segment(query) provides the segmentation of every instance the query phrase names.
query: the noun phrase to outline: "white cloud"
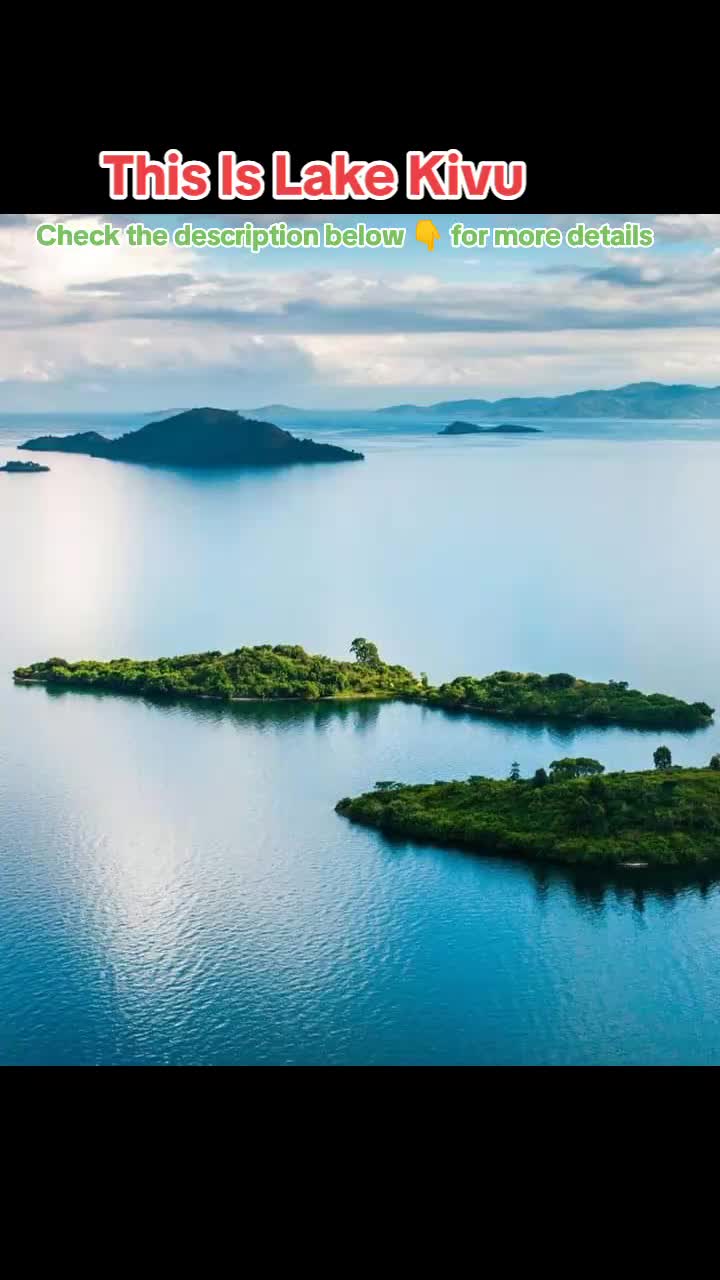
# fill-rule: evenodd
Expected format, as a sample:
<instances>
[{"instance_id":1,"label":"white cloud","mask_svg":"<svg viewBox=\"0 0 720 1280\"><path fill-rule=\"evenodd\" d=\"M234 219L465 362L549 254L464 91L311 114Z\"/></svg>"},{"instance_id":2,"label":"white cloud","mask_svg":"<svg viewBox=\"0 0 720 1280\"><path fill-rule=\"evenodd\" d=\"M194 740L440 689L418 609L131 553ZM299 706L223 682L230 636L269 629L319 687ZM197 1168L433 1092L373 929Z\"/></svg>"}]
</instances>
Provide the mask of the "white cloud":
<instances>
[{"instance_id":1,"label":"white cloud","mask_svg":"<svg viewBox=\"0 0 720 1280\"><path fill-rule=\"evenodd\" d=\"M720 240L720 214L665 214L656 216L655 227L657 234L669 240Z\"/></svg>"},{"instance_id":2,"label":"white cloud","mask_svg":"<svg viewBox=\"0 0 720 1280\"><path fill-rule=\"evenodd\" d=\"M90 286L95 282L111 279L133 279L145 276L161 276L192 271L196 263L196 257L191 251L170 245L162 247L144 246L132 247L121 233L119 246L40 246L35 233L38 224L55 221L54 215L32 215L32 225L5 224L0 216L0 281L31 289L46 297L53 297L63 293L70 287L80 285ZM96 230L109 220L105 217L73 216L62 221L71 230Z\"/></svg>"},{"instance_id":3,"label":"white cloud","mask_svg":"<svg viewBox=\"0 0 720 1280\"><path fill-rule=\"evenodd\" d=\"M552 392L641 380L720 382L720 252L702 244L678 253L674 244L646 253L594 251L561 260L544 254L519 274L509 255L498 272L466 268L461 278L447 278L463 262L440 257L431 270L401 270L402 257L392 261L369 256L363 267L321 260L311 268L263 269L255 259L165 246L158 248L43 248L36 244L32 223L54 220L32 216L31 221L0 220L0 380L8 387L80 387L96 396L157 384L160 401L181 402L173 387L188 378L205 387L207 400L220 379L242 400L244 386L258 387L261 398L276 399L277 385L300 387L305 404L328 399L335 387L363 392L396 387L428 389L424 399L441 398L444 390L458 388L481 395ZM668 239L707 238L720 228L720 215L662 215L654 223ZM88 229L102 225L102 217L66 216L66 225ZM622 217L566 216L565 221L623 221Z\"/></svg>"},{"instance_id":4,"label":"white cloud","mask_svg":"<svg viewBox=\"0 0 720 1280\"><path fill-rule=\"evenodd\" d=\"M570 342L567 334L399 335L380 344L372 337L328 336L302 338L301 345L312 355L318 374L340 385L363 387L413 386L429 390L439 386L474 391L480 395L553 394L590 387L616 386L628 382L650 380L720 384L720 327L691 333L686 329L639 330L633 333L598 330L574 333ZM418 400L429 401L436 397L419 393Z\"/></svg>"}]
</instances>

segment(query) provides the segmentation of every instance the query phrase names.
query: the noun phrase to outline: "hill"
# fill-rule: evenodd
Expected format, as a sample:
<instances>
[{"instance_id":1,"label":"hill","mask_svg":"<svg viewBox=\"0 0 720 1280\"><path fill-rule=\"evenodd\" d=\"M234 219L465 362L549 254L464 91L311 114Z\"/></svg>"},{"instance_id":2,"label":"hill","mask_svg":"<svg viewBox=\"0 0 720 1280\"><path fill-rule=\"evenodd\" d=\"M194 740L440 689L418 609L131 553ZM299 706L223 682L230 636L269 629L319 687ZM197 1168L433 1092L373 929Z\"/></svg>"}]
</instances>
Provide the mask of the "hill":
<instances>
[{"instance_id":1,"label":"hill","mask_svg":"<svg viewBox=\"0 0 720 1280\"><path fill-rule=\"evenodd\" d=\"M478 416L484 417L593 418L613 417L646 419L703 418L720 419L720 387L709 388L686 384L668 385L655 382L643 382L608 390L590 390L554 397L510 397L498 400L472 399L439 402L428 406L407 404L392 406L374 411L380 414L400 416L429 416L456 419Z\"/></svg>"},{"instance_id":2,"label":"hill","mask_svg":"<svg viewBox=\"0 0 720 1280\"><path fill-rule=\"evenodd\" d=\"M362 460L362 454L335 446L298 438L271 423L251 420L240 416L234 411L210 408L186 410L173 417L149 422L138 430L111 440L96 432L84 432L64 437L44 436L26 441L19 448L32 451L66 452L119 461L191 467L275 466L295 463L336 462Z\"/></svg>"}]
</instances>

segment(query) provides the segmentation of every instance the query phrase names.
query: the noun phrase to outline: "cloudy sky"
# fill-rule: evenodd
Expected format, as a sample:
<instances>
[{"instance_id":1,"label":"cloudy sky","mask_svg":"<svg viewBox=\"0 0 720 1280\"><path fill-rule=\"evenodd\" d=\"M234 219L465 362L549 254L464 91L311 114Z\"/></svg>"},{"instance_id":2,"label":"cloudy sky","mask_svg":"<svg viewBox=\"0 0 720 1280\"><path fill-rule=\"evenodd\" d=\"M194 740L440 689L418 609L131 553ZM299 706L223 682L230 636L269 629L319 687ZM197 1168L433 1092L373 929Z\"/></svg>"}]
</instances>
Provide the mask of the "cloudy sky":
<instances>
[{"instance_id":1,"label":"cloudy sky","mask_svg":"<svg viewBox=\"0 0 720 1280\"><path fill-rule=\"evenodd\" d=\"M449 397L548 394L648 380L720 385L720 215L569 215L490 218L432 214L442 238L432 254L415 241L415 219L379 214L340 218L326 212L306 219L305 226L325 219L346 227L361 221L409 228L403 250L267 250L255 256L242 249L40 247L35 240L38 223L60 220L72 228L101 226L108 218L58 214L0 216L0 411L137 411L201 404L246 408L276 401L308 407L375 407L405 401L428 403ZM468 225L569 226L576 222L621 225L627 218L655 230L655 244L648 249L451 250L446 232L453 221ZM247 217L193 214L145 217L146 225L174 228L189 220L206 227L242 224ZM248 216L256 223L280 220Z\"/></svg>"}]
</instances>

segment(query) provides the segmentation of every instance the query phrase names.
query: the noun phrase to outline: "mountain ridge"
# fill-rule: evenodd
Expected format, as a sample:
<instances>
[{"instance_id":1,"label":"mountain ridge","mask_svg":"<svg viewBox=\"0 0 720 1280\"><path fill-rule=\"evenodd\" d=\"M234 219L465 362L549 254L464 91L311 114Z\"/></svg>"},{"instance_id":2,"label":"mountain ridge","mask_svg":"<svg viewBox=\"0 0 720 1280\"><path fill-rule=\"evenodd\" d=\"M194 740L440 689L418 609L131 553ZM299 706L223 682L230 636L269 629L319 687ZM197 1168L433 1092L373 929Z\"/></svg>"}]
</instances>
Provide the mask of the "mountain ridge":
<instances>
[{"instance_id":1,"label":"mountain ridge","mask_svg":"<svg viewBox=\"0 0 720 1280\"><path fill-rule=\"evenodd\" d=\"M472 397L460 400L444 400L427 405L406 403L386 406L376 409L334 410L337 415L366 413L370 416L393 416L399 418L465 418L469 415L493 419L518 417L559 418L601 418L610 417L644 419L720 418L720 386L705 387L694 384L667 384L655 381L644 381L607 389L587 389L555 396L511 396L494 400ZM275 417L285 420L327 415L334 411L324 409L316 410L284 405L271 405L245 411L262 419L273 413Z\"/></svg>"},{"instance_id":2,"label":"mountain ridge","mask_svg":"<svg viewBox=\"0 0 720 1280\"><path fill-rule=\"evenodd\" d=\"M720 417L720 387L702 387L691 384L665 384L657 382L641 382L606 390L590 389L553 397L505 397L495 401L471 398L453 401L441 401L428 406L393 405L373 412L403 416L429 415L434 416L464 416L476 414L491 418L516 416L557 418L614 417L649 418Z\"/></svg>"}]
</instances>

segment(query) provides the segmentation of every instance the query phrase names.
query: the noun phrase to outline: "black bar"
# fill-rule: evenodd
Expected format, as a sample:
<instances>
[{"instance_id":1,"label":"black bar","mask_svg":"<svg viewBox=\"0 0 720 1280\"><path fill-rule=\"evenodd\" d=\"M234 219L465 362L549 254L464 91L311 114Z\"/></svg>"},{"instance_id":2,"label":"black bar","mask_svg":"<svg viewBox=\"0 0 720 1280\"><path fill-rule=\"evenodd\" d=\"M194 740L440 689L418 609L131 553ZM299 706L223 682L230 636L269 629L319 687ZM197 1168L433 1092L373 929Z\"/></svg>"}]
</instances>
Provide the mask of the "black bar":
<instances>
[{"instance_id":1,"label":"black bar","mask_svg":"<svg viewBox=\"0 0 720 1280\"><path fill-rule=\"evenodd\" d=\"M255 213L272 213L282 217L338 215L432 212L467 216L578 213L590 210L636 214L709 211L718 209L718 182L715 165L702 142L685 144L680 152L651 144L628 146L621 151L615 143L594 140L581 150L554 137L543 148L524 142L521 136L499 138L490 132L443 129L443 136L405 137L401 147L381 136L307 139L296 147L288 135L262 139L229 124L214 139L195 137L180 129L149 138L134 127L125 138L109 127L107 135L88 139L72 135L53 140L27 138L4 144L4 159L0 174L0 211L5 213L34 212L116 213L223 214L251 219ZM269 180L264 194L253 200L221 200L217 193L218 153L223 150L236 152L238 161L253 160L262 165L268 180L274 149L290 152L293 179L310 161L331 161L333 151L347 151L351 161L381 161L394 165L399 175L399 191L388 199L302 200L273 199ZM502 200L491 194L484 199L408 199L406 192L406 153L412 149L427 154L435 148L443 151L456 150L470 163L523 161L527 168L526 190L517 199ZM109 172L99 165L100 152L116 150L145 150L152 161L163 161L167 151L176 149L186 161L204 162L210 169L211 191L204 199L110 199Z\"/></svg>"}]
</instances>

